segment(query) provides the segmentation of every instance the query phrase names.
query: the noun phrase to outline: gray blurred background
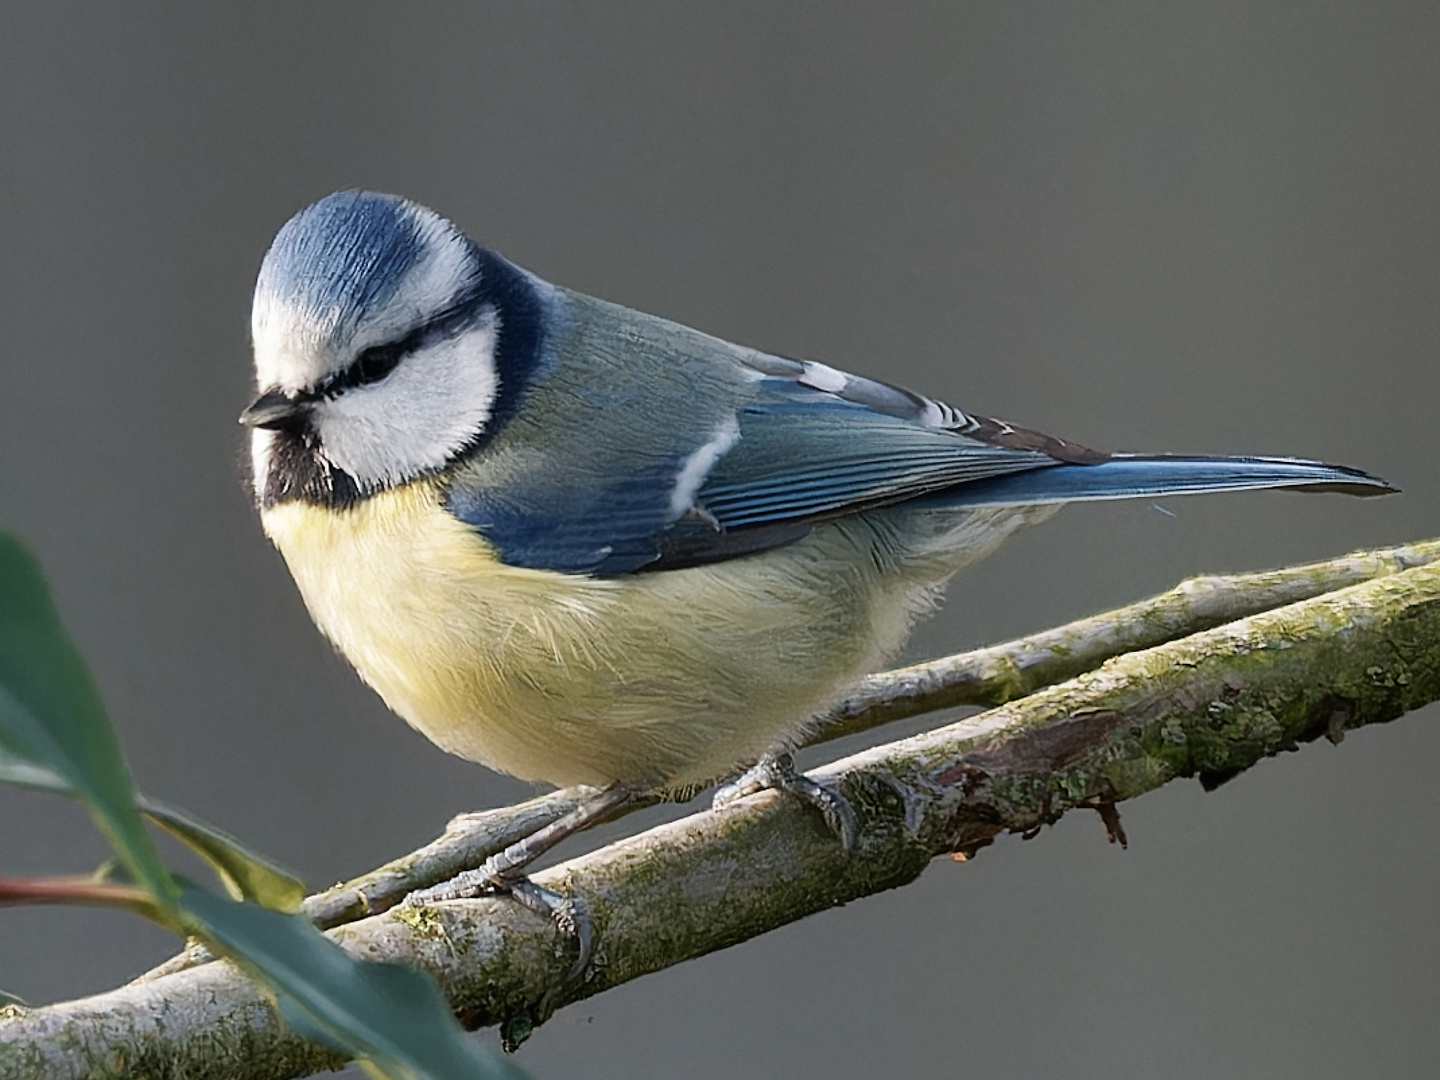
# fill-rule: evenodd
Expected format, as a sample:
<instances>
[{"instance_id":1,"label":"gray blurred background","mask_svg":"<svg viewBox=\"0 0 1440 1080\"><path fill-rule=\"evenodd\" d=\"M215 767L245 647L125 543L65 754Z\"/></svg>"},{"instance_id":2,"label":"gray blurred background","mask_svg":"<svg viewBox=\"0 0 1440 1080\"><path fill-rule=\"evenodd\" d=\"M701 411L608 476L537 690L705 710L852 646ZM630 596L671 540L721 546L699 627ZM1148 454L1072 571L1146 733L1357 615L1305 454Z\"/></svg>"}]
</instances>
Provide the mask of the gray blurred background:
<instances>
[{"instance_id":1,"label":"gray blurred background","mask_svg":"<svg viewBox=\"0 0 1440 1080\"><path fill-rule=\"evenodd\" d=\"M1406 489L1384 501L1266 494L1071 508L955 583L946 609L915 638L914 657L990 642L1138 598L1196 572L1258 568L1440 534L1440 302L1440 9L1433 3L614 3L67 4L9 0L0 18L0 515L43 556L68 623L92 662L142 788L221 823L322 886L426 842L454 812L517 800L530 789L438 752L386 711L319 638L247 502L237 415L251 391L246 335L252 277L274 230L301 205L336 188L366 186L419 199L543 277L749 344L857 370L1095 446L1123 449L1296 454L1365 467ZM1027 844L1007 840L966 865L938 861L916 886L853 905L562 1011L519 1054L537 1077L865 1076L881 1072L1008 1077L1412 1077L1440 1072L1440 929L1437 925L1440 709L1269 762L1210 795L1181 782L1124 808L1130 851L1106 845L1099 822L1076 815ZM0 911L0 986L39 1003L107 989L167 955L176 942L132 918L81 910ZM0 790L0 873L85 872L106 854L81 813L57 800Z\"/></svg>"}]
</instances>

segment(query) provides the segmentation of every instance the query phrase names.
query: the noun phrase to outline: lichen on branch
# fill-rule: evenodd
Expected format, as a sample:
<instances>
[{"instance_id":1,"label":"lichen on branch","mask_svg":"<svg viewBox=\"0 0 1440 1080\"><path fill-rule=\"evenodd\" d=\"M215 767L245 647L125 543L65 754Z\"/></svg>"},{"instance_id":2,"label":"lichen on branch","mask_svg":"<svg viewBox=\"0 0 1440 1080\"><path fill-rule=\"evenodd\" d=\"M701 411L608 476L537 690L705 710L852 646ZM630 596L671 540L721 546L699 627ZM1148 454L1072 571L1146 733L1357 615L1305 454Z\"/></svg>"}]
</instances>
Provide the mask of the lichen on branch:
<instances>
[{"instance_id":1,"label":"lichen on branch","mask_svg":"<svg viewBox=\"0 0 1440 1080\"><path fill-rule=\"evenodd\" d=\"M771 791L684 818L535 875L537 882L578 898L593 918L598 948L583 982L566 987L573 944L545 920L501 898L447 902L360 918L331 931L342 945L364 956L424 966L438 977L456 1011L471 1025L503 1024L515 1038L556 1008L651 972L737 943L824 908L912 881L937 854L977 851L1002 831L1032 832L1075 808L1097 808L1113 833L1119 828L1114 805L1182 776L1217 782L1271 755L1323 736L1337 742L1351 728L1393 719L1440 697L1440 565L1430 563L1440 544L1349 557L1351 569L1323 579L1319 595L1275 607L1272 593L1255 614L1177 638L1193 621L1166 624L1159 644L1113 656L1097 667L965 720L844 758L811 774L848 795L861 822L859 845L846 855L815 813ZM210 963L164 974L82 1001L29 1010L11 1005L0 1011L0 1079L66 1077L152 1074L251 1079L299 1076L333 1060L288 1031L260 992L228 964ZM379 886L373 893L351 889L341 917L388 896ZM528 804L526 814L543 816L566 802L561 794ZM417 861L429 873L447 858L433 852ZM1106 633L1127 647L1135 635ZM487 823L503 832L503 814Z\"/></svg>"}]
</instances>

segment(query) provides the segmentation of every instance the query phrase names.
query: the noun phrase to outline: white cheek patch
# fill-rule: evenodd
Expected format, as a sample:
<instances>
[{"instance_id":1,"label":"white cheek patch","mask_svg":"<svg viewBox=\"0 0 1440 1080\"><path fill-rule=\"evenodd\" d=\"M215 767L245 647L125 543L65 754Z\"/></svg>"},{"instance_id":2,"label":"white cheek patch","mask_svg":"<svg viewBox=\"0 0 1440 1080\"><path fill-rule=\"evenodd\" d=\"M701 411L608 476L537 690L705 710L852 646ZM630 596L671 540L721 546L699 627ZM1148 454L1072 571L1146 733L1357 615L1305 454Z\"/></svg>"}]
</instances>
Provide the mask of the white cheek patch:
<instances>
[{"instance_id":1,"label":"white cheek patch","mask_svg":"<svg viewBox=\"0 0 1440 1080\"><path fill-rule=\"evenodd\" d=\"M456 452L474 439L491 417L499 388L494 353L497 335L493 317L484 324L410 354L381 382L348 390L315 408L315 416L322 452L329 461L355 478L363 488L379 488L398 484L444 466Z\"/></svg>"},{"instance_id":2,"label":"white cheek patch","mask_svg":"<svg viewBox=\"0 0 1440 1080\"><path fill-rule=\"evenodd\" d=\"M740 434L737 420L732 416L721 427L713 437L687 456L676 478L671 494L669 505L671 516L677 518L686 512L693 504L698 490L714 465L739 440Z\"/></svg>"}]
</instances>

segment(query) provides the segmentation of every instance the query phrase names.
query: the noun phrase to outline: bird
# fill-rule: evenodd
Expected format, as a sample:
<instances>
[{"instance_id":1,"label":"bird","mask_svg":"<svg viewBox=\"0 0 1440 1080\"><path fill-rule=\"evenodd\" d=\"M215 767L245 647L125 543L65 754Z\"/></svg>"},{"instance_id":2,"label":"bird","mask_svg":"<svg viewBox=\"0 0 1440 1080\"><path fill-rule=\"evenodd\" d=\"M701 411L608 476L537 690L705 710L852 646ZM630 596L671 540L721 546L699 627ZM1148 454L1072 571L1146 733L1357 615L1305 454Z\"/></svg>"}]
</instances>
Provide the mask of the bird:
<instances>
[{"instance_id":1,"label":"bird","mask_svg":"<svg viewBox=\"0 0 1440 1080\"><path fill-rule=\"evenodd\" d=\"M1374 495L1395 489L1358 469L1293 458L1104 453L811 360L774 355L546 282L485 247L434 211L393 195L351 189L321 198L280 227L259 268L250 320L257 394L240 419L251 431L253 490L265 532L281 553L316 624L391 709L444 750L527 781L595 787L601 794L568 823L580 827L634 796L693 791L755 765L760 783L789 788L821 808L844 841L854 822L841 800L797 774L787 755L846 690L896 656L916 619L933 610L949 577L1069 502L1264 488ZM496 888L514 885L551 834L481 874Z\"/></svg>"}]
</instances>

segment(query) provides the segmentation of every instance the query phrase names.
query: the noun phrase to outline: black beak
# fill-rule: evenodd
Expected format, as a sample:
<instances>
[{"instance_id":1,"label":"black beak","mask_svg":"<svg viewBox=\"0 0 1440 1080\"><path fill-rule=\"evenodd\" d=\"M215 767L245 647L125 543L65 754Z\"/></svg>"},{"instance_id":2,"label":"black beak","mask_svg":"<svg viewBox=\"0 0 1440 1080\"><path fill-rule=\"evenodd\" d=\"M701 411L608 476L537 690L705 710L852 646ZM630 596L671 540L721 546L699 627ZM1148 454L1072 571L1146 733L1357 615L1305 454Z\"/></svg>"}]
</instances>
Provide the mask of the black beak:
<instances>
[{"instance_id":1,"label":"black beak","mask_svg":"<svg viewBox=\"0 0 1440 1080\"><path fill-rule=\"evenodd\" d=\"M291 398L278 388L267 391L255 399L240 415L239 422L250 427L277 430L293 429L300 425L311 408L311 402L304 398Z\"/></svg>"}]
</instances>

